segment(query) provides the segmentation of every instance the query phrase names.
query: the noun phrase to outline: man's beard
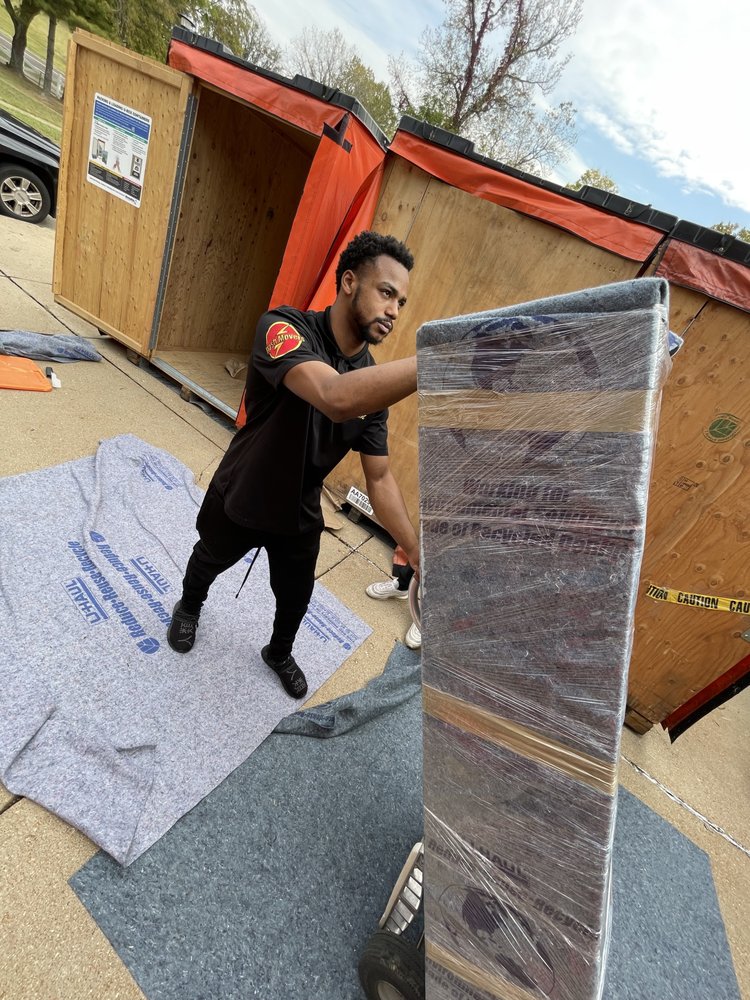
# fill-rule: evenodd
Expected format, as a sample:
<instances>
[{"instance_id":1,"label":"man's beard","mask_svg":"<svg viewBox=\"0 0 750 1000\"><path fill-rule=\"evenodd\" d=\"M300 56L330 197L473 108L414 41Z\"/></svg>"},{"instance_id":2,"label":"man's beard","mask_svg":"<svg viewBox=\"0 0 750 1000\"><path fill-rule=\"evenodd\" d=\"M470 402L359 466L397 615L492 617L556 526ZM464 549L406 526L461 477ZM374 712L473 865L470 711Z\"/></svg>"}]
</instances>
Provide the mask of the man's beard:
<instances>
[{"instance_id":1,"label":"man's beard","mask_svg":"<svg viewBox=\"0 0 750 1000\"><path fill-rule=\"evenodd\" d=\"M371 327L379 322L389 323L385 317L378 317L366 322L358 306L359 296L359 290L357 290L354 295L352 302L352 309L357 327L362 341L369 345L376 346L381 343L387 334L381 335L377 335L371 331Z\"/></svg>"}]
</instances>

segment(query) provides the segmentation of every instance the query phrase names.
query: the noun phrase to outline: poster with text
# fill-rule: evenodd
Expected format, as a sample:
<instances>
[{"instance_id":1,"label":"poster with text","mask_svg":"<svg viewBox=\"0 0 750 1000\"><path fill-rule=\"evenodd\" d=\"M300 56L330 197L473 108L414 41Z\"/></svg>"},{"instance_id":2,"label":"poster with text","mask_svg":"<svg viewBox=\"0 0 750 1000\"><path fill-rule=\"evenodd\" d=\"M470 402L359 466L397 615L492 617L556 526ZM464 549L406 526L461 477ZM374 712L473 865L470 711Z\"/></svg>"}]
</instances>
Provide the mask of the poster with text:
<instances>
[{"instance_id":1,"label":"poster with text","mask_svg":"<svg viewBox=\"0 0 750 1000\"><path fill-rule=\"evenodd\" d=\"M136 207L140 207L152 124L152 118L96 92L94 103L87 172L88 181Z\"/></svg>"}]
</instances>

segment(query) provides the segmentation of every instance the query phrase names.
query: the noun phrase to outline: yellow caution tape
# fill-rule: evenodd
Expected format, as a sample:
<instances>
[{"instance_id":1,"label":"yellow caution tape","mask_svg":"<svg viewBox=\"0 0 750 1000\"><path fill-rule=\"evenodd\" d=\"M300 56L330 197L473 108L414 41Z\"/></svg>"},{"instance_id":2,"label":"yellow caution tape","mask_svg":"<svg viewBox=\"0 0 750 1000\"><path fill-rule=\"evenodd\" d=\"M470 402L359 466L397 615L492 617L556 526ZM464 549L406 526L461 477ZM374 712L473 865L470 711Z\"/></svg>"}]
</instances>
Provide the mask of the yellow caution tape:
<instances>
[{"instance_id":1,"label":"yellow caution tape","mask_svg":"<svg viewBox=\"0 0 750 1000\"><path fill-rule=\"evenodd\" d=\"M648 588L646 595L654 600L711 610L718 610L750 615L750 600L702 595L659 587L653 585Z\"/></svg>"}]
</instances>

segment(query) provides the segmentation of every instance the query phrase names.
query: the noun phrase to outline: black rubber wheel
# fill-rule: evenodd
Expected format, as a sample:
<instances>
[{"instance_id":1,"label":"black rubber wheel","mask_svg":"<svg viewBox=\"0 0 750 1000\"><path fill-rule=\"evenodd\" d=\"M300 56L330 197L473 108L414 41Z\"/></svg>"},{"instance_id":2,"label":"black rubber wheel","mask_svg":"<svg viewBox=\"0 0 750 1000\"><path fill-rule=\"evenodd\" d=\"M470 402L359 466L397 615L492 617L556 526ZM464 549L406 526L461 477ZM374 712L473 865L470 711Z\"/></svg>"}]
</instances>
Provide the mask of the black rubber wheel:
<instances>
[{"instance_id":1,"label":"black rubber wheel","mask_svg":"<svg viewBox=\"0 0 750 1000\"><path fill-rule=\"evenodd\" d=\"M358 968L361 985L368 1000L425 1000L425 972L423 951L401 937L380 929L370 939L361 957Z\"/></svg>"},{"instance_id":2,"label":"black rubber wheel","mask_svg":"<svg viewBox=\"0 0 750 1000\"><path fill-rule=\"evenodd\" d=\"M46 183L25 165L6 164L0 168L0 214L34 224L42 222L48 216L51 206L51 198Z\"/></svg>"}]
</instances>

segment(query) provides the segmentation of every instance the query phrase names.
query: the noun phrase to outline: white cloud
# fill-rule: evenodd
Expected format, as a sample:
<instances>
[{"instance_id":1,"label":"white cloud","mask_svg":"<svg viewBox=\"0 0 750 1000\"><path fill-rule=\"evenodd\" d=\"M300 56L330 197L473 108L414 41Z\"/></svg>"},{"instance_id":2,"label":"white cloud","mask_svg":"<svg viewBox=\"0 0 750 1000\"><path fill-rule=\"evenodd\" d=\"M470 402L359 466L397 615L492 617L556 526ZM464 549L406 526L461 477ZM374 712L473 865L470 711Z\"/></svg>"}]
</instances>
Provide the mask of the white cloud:
<instances>
[{"instance_id":1,"label":"white cloud","mask_svg":"<svg viewBox=\"0 0 750 1000\"><path fill-rule=\"evenodd\" d=\"M692 193L711 194L750 214L750 131L745 129L741 109L744 98L747 39L750 35L750 4L736 0L676 0L585 0L582 21L568 48L574 55L550 101L572 100L582 119L620 152L649 163L654 171ZM388 56L415 53L424 27L442 20L442 0L372 0L363 6L355 0L289 0L253 0L275 38L284 46L309 23L325 29L339 27L380 80L388 80ZM603 167L574 153L554 173L569 180L578 177L587 166Z\"/></svg>"},{"instance_id":2,"label":"white cloud","mask_svg":"<svg viewBox=\"0 0 750 1000\"><path fill-rule=\"evenodd\" d=\"M744 129L740 109L745 89L746 42L750 34L750 6L733 0L713 0L709 12L703 0L621 0L611 5L603 0L589 0L571 48L574 54L558 89L561 98L571 98L582 116L621 151L648 160L660 176L679 180L689 191L714 194L738 209L750 212L750 132Z\"/></svg>"},{"instance_id":3,"label":"white cloud","mask_svg":"<svg viewBox=\"0 0 750 1000\"><path fill-rule=\"evenodd\" d=\"M564 160L559 165L548 172L547 179L557 184L564 185L576 181L588 169L595 166L582 158L576 150L572 148Z\"/></svg>"},{"instance_id":4,"label":"white cloud","mask_svg":"<svg viewBox=\"0 0 750 1000\"><path fill-rule=\"evenodd\" d=\"M442 16L442 0L404 0L368 0L368 4L359 4L352 0L286 0L282 5L276 0L252 0L277 42L285 46L307 26L314 25L325 30L339 28L347 39L359 52L364 62L372 68L377 78L388 82L388 55L398 56L402 52L413 53L426 26L440 21Z\"/></svg>"},{"instance_id":5,"label":"white cloud","mask_svg":"<svg viewBox=\"0 0 750 1000\"><path fill-rule=\"evenodd\" d=\"M628 134L628 128L621 123L613 121L608 115L593 107L586 107L581 113L581 117L596 128L618 149L625 154L632 155L635 151L634 143Z\"/></svg>"}]
</instances>

